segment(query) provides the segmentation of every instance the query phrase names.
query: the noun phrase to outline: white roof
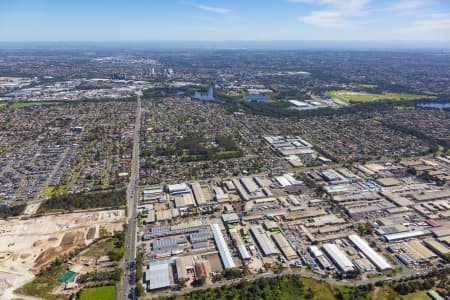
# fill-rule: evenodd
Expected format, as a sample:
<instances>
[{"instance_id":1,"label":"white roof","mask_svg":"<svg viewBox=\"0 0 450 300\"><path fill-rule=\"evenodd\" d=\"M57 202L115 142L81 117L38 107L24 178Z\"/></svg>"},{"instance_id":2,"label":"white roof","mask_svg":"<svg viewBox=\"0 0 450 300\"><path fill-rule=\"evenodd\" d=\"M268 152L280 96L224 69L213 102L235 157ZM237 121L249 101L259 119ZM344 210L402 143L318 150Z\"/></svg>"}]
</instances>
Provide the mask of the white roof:
<instances>
[{"instance_id":1,"label":"white roof","mask_svg":"<svg viewBox=\"0 0 450 300\"><path fill-rule=\"evenodd\" d=\"M362 251L365 256L380 270L382 270L391 269L392 267L386 260L371 247L369 246L367 242L355 234L353 234L348 237L351 242L361 251Z\"/></svg>"},{"instance_id":2,"label":"white roof","mask_svg":"<svg viewBox=\"0 0 450 300\"><path fill-rule=\"evenodd\" d=\"M392 241L410 238L416 237L428 234L429 233L421 230L417 230L415 231L409 231L391 234L384 235L383 238L387 241Z\"/></svg>"},{"instance_id":3,"label":"white roof","mask_svg":"<svg viewBox=\"0 0 450 300\"><path fill-rule=\"evenodd\" d=\"M174 184L168 185L169 192L171 193L175 192L186 191L188 190L188 185L187 187L186 183L181 183L179 184Z\"/></svg>"},{"instance_id":4,"label":"white roof","mask_svg":"<svg viewBox=\"0 0 450 300\"><path fill-rule=\"evenodd\" d=\"M272 240L268 237L263 229L261 225L255 225L250 228L250 229L263 253L264 256L268 256L280 253L275 245Z\"/></svg>"},{"instance_id":5,"label":"white roof","mask_svg":"<svg viewBox=\"0 0 450 300\"><path fill-rule=\"evenodd\" d=\"M150 290L163 288L166 287L170 286L170 275L169 270L170 264L168 261L158 262L150 265L146 272L146 280L149 281L149 288Z\"/></svg>"},{"instance_id":6,"label":"white roof","mask_svg":"<svg viewBox=\"0 0 450 300\"><path fill-rule=\"evenodd\" d=\"M221 232L219 224L211 224L211 229L212 229L216 245L219 251L220 256L223 264L226 270L227 269L233 268L236 266L235 265L228 247L224 239L222 232Z\"/></svg>"},{"instance_id":7,"label":"white roof","mask_svg":"<svg viewBox=\"0 0 450 300\"><path fill-rule=\"evenodd\" d=\"M276 176L275 178L279 185L283 187L289 186L292 185L284 176Z\"/></svg>"},{"instance_id":8,"label":"white roof","mask_svg":"<svg viewBox=\"0 0 450 300\"><path fill-rule=\"evenodd\" d=\"M334 244L327 243L322 246L325 251L341 270L345 272L350 271L354 269L354 265L353 264L348 258L342 250L341 250Z\"/></svg>"},{"instance_id":9,"label":"white roof","mask_svg":"<svg viewBox=\"0 0 450 300\"><path fill-rule=\"evenodd\" d=\"M245 246L241 244L238 244L237 247L240 253L242 259L247 260L245 259L249 259L251 258Z\"/></svg>"}]
</instances>

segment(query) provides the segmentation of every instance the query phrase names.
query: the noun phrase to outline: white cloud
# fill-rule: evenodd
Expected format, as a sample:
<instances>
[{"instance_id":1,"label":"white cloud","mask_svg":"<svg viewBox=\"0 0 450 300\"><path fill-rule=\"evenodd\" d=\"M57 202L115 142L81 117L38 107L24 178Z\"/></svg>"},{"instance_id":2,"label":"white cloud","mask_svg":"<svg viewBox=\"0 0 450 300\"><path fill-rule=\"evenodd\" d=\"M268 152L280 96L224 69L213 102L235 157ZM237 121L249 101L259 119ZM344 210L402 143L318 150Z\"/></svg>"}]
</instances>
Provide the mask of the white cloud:
<instances>
[{"instance_id":1,"label":"white cloud","mask_svg":"<svg viewBox=\"0 0 450 300\"><path fill-rule=\"evenodd\" d=\"M425 16L426 18L419 19L414 21L413 25L409 28L410 31L423 32L428 32L444 30L450 30L450 13L438 13L434 14L430 14ZM449 36L450 38L450 33Z\"/></svg>"},{"instance_id":2,"label":"white cloud","mask_svg":"<svg viewBox=\"0 0 450 300\"><path fill-rule=\"evenodd\" d=\"M404 12L409 10L413 10L424 7L429 5L432 1L428 0L402 0L395 2L391 7L391 9L395 11Z\"/></svg>"},{"instance_id":3,"label":"white cloud","mask_svg":"<svg viewBox=\"0 0 450 300\"><path fill-rule=\"evenodd\" d=\"M192 3L193 6L205 11L212 12L225 15L229 14L232 12L231 9L218 7L211 6L200 4Z\"/></svg>"},{"instance_id":4,"label":"white cloud","mask_svg":"<svg viewBox=\"0 0 450 300\"><path fill-rule=\"evenodd\" d=\"M297 20L306 24L323 27L351 27L352 24L348 17L354 17L364 15L366 6L369 2L369 0L287 0L290 2L298 2L323 5L327 7L327 9L313 11L307 15L297 17Z\"/></svg>"},{"instance_id":5,"label":"white cloud","mask_svg":"<svg viewBox=\"0 0 450 300\"><path fill-rule=\"evenodd\" d=\"M297 20L306 24L313 25L321 27L346 27L350 26L349 22L345 20L339 12L335 11L314 11L309 14L310 15L298 17Z\"/></svg>"},{"instance_id":6,"label":"white cloud","mask_svg":"<svg viewBox=\"0 0 450 300\"><path fill-rule=\"evenodd\" d=\"M325 5L342 10L346 10L355 11L360 10L370 1L368 0L288 0L288 2L295 3L302 3L320 5Z\"/></svg>"}]
</instances>

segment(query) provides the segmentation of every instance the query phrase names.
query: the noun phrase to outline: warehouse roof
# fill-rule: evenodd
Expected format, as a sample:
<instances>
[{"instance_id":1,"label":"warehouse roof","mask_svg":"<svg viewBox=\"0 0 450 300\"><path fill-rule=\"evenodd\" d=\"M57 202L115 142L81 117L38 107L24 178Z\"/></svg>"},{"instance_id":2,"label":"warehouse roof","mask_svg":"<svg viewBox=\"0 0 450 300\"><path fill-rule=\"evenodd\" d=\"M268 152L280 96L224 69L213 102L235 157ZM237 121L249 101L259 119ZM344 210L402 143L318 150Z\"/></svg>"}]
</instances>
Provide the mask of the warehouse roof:
<instances>
[{"instance_id":1,"label":"warehouse roof","mask_svg":"<svg viewBox=\"0 0 450 300\"><path fill-rule=\"evenodd\" d=\"M236 266L235 265L228 247L224 239L222 232L221 232L219 224L211 224L211 229L212 229L217 248L218 248L221 259L223 264L226 270L227 269L233 268Z\"/></svg>"},{"instance_id":2,"label":"warehouse roof","mask_svg":"<svg viewBox=\"0 0 450 300\"><path fill-rule=\"evenodd\" d=\"M380 270L382 270L391 269L392 267L386 260L371 247L368 244L365 240L361 239L358 235L354 234L349 236L350 241L361 251L362 251L365 256Z\"/></svg>"},{"instance_id":3,"label":"warehouse roof","mask_svg":"<svg viewBox=\"0 0 450 300\"><path fill-rule=\"evenodd\" d=\"M168 260L160 261L149 264L149 267L146 271L146 279L148 286L148 290L153 290L168 287L171 285L170 276L170 270L172 261Z\"/></svg>"},{"instance_id":4,"label":"warehouse roof","mask_svg":"<svg viewBox=\"0 0 450 300\"><path fill-rule=\"evenodd\" d=\"M258 244L262 251L264 256L268 256L278 254L280 253L273 242L265 233L263 229L260 225L256 226L252 226L251 229L250 229Z\"/></svg>"},{"instance_id":5,"label":"warehouse roof","mask_svg":"<svg viewBox=\"0 0 450 300\"><path fill-rule=\"evenodd\" d=\"M410 231L397 233L391 234L383 235L383 239L386 241L391 242L389 241L394 241L411 238L421 236L426 235L430 232L422 230L421 230L418 230L414 231Z\"/></svg>"},{"instance_id":6,"label":"warehouse roof","mask_svg":"<svg viewBox=\"0 0 450 300\"><path fill-rule=\"evenodd\" d=\"M342 250L341 250L334 244L327 243L322 246L325 251L336 264L342 271L347 272L355 269L353 264L348 258Z\"/></svg>"}]
</instances>

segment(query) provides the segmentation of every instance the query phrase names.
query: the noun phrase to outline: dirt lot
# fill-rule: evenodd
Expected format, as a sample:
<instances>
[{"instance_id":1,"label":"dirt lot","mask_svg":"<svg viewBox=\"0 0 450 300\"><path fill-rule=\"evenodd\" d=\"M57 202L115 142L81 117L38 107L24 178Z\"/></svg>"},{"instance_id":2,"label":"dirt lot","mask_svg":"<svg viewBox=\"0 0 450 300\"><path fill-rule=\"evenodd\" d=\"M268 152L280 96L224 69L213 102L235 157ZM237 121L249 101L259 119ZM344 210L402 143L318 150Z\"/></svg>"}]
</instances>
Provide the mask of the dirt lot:
<instances>
[{"instance_id":1,"label":"dirt lot","mask_svg":"<svg viewBox=\"0 0 450 300\"><path fill-rule=\"evenodd\" d=\"M101 228L110 232L121 229L125 219L125 212L120 210L88 212L46 216L24 220L12 220L8 221L0 220L0 299L13 299L12 291L16 289L32 279L37 272L48 264L56 257L72 250L81 245L90 243L97 237Z\"/></svg>"}]
</instances>

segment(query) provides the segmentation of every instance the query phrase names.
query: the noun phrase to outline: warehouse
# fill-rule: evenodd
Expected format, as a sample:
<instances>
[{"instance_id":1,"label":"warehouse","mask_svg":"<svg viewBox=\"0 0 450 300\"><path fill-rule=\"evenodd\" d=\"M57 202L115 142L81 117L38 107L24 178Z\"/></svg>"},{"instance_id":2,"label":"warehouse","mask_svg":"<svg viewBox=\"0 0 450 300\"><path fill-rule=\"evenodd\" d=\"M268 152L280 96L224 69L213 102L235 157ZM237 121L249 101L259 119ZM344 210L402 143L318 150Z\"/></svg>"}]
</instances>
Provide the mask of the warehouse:
<instances>
[{"instance_id":1,"label":"warehouse","mask_svg":"<svg viewBox=\"0 0 450 300\"><path fill-rule=\"evenodd\" d=\"M215 199L220 202L220 201L224 201L229 200L228 194L225 193L222 189L222 188L216 186L212 189L214 190Z\"/></svg>"},{"instance_id":2,"label":"warehouse","mask_svg":"<svg viewBox=\"0 0 450 300\"><path fill-rule=\"evenodd\" d=\"M389 269L393 268L392 267L386 260L369 246L365 240L361 239L358 235L354 234L348 237L351 242L377 267L378 270L383 271Z\"/></svg>"},{"instance_id":3,"label":"warehouse","mask_svg":"<svg viewBox=\"0 0 450 300\"><path fill-rule=\"evenodd\" d=\"M425 240L425 245L441 257L445 259L449 257L448 256L450 253L450 249L441 243L435 240Z\"/></svg>"},{"instance_id":4,"label":"warehouse","mask_svg":"<svg viewBox=\"0 0 450 300\"><path fill-rule=\"evenodd\" d=\"M182 183L180 184L176 184L168 185L168 190L171 195L173 195L189 193L191 192L189 188L186 184L187 183Z\"/></svg>"},{"instance_id":5,"label":"warehouse","mask_svg":"<svg viewBox=\"0 0 450 300\"><path fill-rule=\"evenodd\" d=\"M248 252L238 232L236 228L230 229L230 234L239 252L240 256L242 259L243 260L247 260L251 259L251 257Z\"/></svg>"},{"instance_id":6,"label":"warehouse","mask_svg":"<svg viewBox=\"0 0 450 300\"><path fill-rule=\"evenodd\" d=\"M207 200L202 190L201 185L197 182L195 182L191 184L191 186L195 199L198 207L207 203Z\"/></svg>"},{"instance_id":7,"label":"warehouse","mask_svg":"<svg viewBox=\"0 0 450 300\"><path fill-rule=\"evenodd\" d=\"M249 194L251 194L255 193L258 189L254 180L250 177L244 177L240 179L240 180L242 184L245 188Z\"/></svg>"},{"instance_id":8,"label":"warehouse","mask_svg":"<svg viewBox=\"0 0 450 300\"><path fill-rule=\"evenodd\" d=\"M414 264L415 265L430 265L432 260L437 258L437 255L424 246L420 241L414 240L413 241L400 243L394 245L396 246L389 247L392 252L397 252L396 256L404 263L408 265Z\"/></svg>"},{"instance_id":9,"label":"warehouse","mask_svg":"<svg viewBox=\"0 0 450 300\"><path fill-rule=\"evenodd\" d=\"M333 244L328 243L323 245L323 249L330 258L338 267L341 271L346 272L354 270L354 266L353 264L348 258L343 251L342 251L334 244Z\"/></svg>"},{"instance_id":10,"label":"warehouse","mask_svg":"<svg viewBox=\"0 0 450 300\"><path fill-rule=\"evenodd\" d=\"M194 207L195 205L193 197L191 193L183 193L185 194L180 194L175 197L174 196L175 207L178 208Z\"/></svg>"},{"instance_id":11,"label":"warehouse","mask_svg":"<svg viewBox=\"0 0 450 300\"><path fill-rule=\"evenodd\" d=\"M235 213L228 213L226 214L222 214L222 221L226 224L232 224L239 223L240 219L238 215Z\"/></svg>"},{"instance_id":12,"label":"warehouse","mask_svg":"<svg viewBox=\"0 0 450 300\"><path fill-rule=\"evenodd\" d=\"M280 253L273 242L265 233L261 225L251 226L250 230L256 241L264 256L271 256L280 254Z\"/></svg>"},{"instance_id":13,"label":"warehouse","mask_svg":"<svg viewBox=\"0 0 450 300\"><path fill-rule=\"evenodd\" d=\"M170 249L176 248L180 245L187 244L187 241L183 238L166 238L162 239L158 239L152 242L152 248L153 250Z\"/></svg>"},{"instance_id":14,"label":"warehouse","mask_svg":"<svg viewBox=\"0 0 450 300\"><path fill-rule=\"evenodd\" d=\"M382 236L383 240L387 242L394 242L406 239L415 238L415 237L424 236L430 234L428 231L422 230L418 230L414 231L410 231L397 233L391 234L387 234Z\"/></svg>"},{"instance_id":15,"label":"warehouse","mask_svg":"<svg viewBox=\"0 0 450 300\"><path fill-rule=\"evenodd\" d=\"M297 259L298 257L295 250L292 247L288 241L282 233L276 233L271 236L285 257L289 260Z\"/></svg>"},{"instance_id":16,"label":"warehouse","mask_svg":"<svg viewBox=\"0 0 450 300\"><path fill-rule=\"evenodd\" d=\"M171 280L172 266L175 262L172 260L166 260L164 261L160 261L154 262L149 264L145 274L147 286L147 290L150 291L158 289L166 288L171 286Z\"/></svg>"},{"instance_id":17,"label":"warehouse","mask_svg":"<svg viewBox=\"0 0 450 300\"><path fill-rule=\"evenodd\" d=\"M229 249L226 243L220 228L219 224L211 224L211 229L212 229L216 245L219 251L220 256L224 267L226 269L230 269L235 267L235 265L233 260Z\"/></svg>"}]
</instances>

